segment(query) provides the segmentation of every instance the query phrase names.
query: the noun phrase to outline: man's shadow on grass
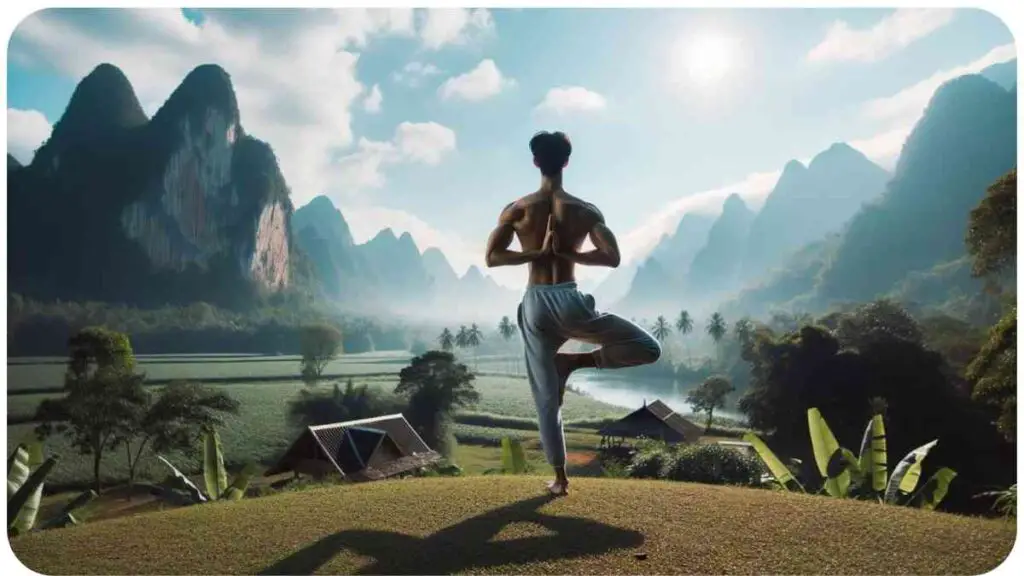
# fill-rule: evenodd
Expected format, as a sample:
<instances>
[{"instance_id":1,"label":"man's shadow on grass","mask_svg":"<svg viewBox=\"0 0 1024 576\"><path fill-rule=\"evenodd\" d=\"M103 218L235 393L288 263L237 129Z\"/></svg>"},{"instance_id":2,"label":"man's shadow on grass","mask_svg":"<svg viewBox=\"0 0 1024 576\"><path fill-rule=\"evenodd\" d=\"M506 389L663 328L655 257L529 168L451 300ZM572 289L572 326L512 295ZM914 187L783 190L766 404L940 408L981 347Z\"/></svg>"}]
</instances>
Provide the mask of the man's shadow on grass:
<instances>
[{"instance_id":1,"label":"man's shadow on grass","mask_svg":"<svg viewBox=\"0 0 1024 576\"><path fill-rule=\"evenodd\" d=\"M311 575L344 549L373 558L374 562L355 573L360 574L451 574L475 568L556 560L603 553L613 550L639 547L645 539L640 532L610 526L585 518L544 515L537 509L552 498L540 496L499 508L469 519L423 538L385 531L351 530L329 535L264 569L260 574L293 575ZM555 533L506 541L489 541L507 525L517 522L535 523ZM417 510L409 510L408 514L417 514Z\"/></svg>"}]
</instances>

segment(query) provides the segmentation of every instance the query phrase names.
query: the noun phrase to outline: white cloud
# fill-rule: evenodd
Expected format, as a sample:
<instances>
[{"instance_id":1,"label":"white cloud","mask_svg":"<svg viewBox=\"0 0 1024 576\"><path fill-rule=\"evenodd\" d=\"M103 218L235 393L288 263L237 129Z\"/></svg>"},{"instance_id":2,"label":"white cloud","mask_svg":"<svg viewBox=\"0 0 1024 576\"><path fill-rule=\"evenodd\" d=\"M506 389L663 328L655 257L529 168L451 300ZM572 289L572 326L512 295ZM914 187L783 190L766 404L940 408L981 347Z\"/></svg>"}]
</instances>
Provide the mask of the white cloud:
<instances>
[{"instance_id":1,"label":"white cloud","mask_svg":"<svg viewBox=\"0 0 1024 576\"><path fill-rule=\"evenodd\" d=\"M384 142L369 140L363 137L359 140L356 151L341 158L338 163L339 169L338 183L348 192L348 196L368 188L380 188L385 182L383 171L384 166L405 163L417 163L429 165L439 164L446 155L456 149L456 134L450 129L434 122L420 123L402 122L396 129L392 140Z\"/></svg>"},{"instance_id":2,"label":"white cloud","mask_svg":"<svg viewBox=\"0 0 1024 576\"><path fill-rule=\"evenodd\" d=\"M481 35L494 30L494 22L489 10L481 8L475 9L453 8L441 8L437 9L427 9L422 12L419 33L424 46L429 49L435 50L447 44L463 44Z\"/></svg>"},{"instance_id":3,"label":"white cloud","mask_svg":"<svg viewBox=\"0 0 1024 576\"><path fill-rule=\"evenodd\" d=\"M416 61L411 61L404 66L402 70L398 71L392 73L392 79L396 82L413 87L418 86L421 81L426 78L435 75L440 74L441 70L433 64Z\"/></svg>"},{"instance_id":4,"label":"white cloud","mask_svg":"<svg viewBox=\"0 0 1024 576\"><path fill-rule=\"evenodd\" d=\"M458 76L450 78L443 83L438 92L442 99L459 98L470 101L479 101L496 95L504 89L513 85L514 81L504 76L498 68L493 60L484 58L475 68L468 72Z\"/></svg>"},{"instance_id":5,"label":"white cloud","mask_svg":"<svg viewBox=\"0 0 1024 576\"><path fill-rule=\"evenodd\" d=\"M846 21L836 21L830 25L822 42L810 50L806 57L809 62L818 63L833 61L846 61L871 62L878 61L945 26L953 19L954 11L950 9L897 9L869 28L854 29Z\"/></svg>"},{"instance_id":6,"label":"white cloud","mask_svg":"<svg viewBox=\"0 0 1024 576\"><path fill-rule=\"evenodd\" d=\"M872 119L884 121L893 124L905 125L915 123L920 117L935 91L944 83L962 75L978 72L991 65L1011 60L1016 58L1015 46L1011 43L996 47L980 58L968 64L937 72L931 76L892 95L867 101L862 108L863 114Z\"/></svg>"},{"instance_id":7,"label":"white cloud","mask_svg":"<svg viewBox=\"0 0 1024 576\"><path fill-rule=\"evenodd\" d=\"M208 10L202 24L191 23L177 9L113 10L47 10L34 13L19 25L10 42L10 54L27 65L53 70L77 81L102 62L110 62L123 70L148 110L156 102L163 102L194 66L207 63L219 64L231 75L245 131L272 144L292 192L294 204L300 205L337 183L337 171L333 159L352 144L351 110L365 90L356 77L357 50L381 35L412 35L414 20L411 10L362 10L358 9L318 10L232 11Z\"/></svg>"},{"instance_id":8,"label":"white cloud","mask_svg":"<svg viewBox=\"0 0 1024 576\"><path fill-rule=\"evenodd\" d=\"M537 107L537 111L550 111L560 115L572 112L587 112L601 110L605 108L607 104L605 97L600 94L579 86L569 86L552 88L547 93L544 99Z\"/></svg>"},{"instance_id":9,"label":"white cloud","mask_svg":"<svg viewBox=\"0 0 1024 576\"><path fill-rule=\"evenodd\" d=\"M382 99L382 94L379 85L375 84L363 101L363 107L366 112L371 113L378 113L381 111Z\"/></svg>"},{"instance_id":10,"label":"white cloud","mask_svg":"<svg viewBox=\"0 0 1024 576\"><path fill-rule=\"evenodd\" d=\"M7 136L8 152L24 165L29 164L34 156L35 151L50 135L52 128L50 124L42 113L36 110L24 110L12 108L7 108L7 123L8 131Z\"/></svg>"}]
</instances>

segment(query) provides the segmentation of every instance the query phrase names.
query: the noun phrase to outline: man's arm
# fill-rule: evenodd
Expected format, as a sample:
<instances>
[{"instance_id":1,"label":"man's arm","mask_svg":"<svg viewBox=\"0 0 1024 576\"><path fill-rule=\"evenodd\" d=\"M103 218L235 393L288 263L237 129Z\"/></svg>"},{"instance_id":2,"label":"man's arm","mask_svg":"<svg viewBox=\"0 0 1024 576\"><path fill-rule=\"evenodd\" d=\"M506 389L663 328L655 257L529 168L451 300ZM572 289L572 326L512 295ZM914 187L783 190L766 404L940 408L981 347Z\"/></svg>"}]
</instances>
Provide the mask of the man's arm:
<instances>
[{"instance_id":1,"label":"man's arm","mask_svg":"<svg viewBox=\"0 0 1024 576\"><path fill-rule=\"evenodd\" d=\"M510 204L501 213L497 227L493 230L489 237L486 250L485 260L488 267L519 265L531 262L546 254L543 250L533 250L517 251L509 250L514 234L514 223L520 215L514 204Z\"/></svg>"},{"instance_id":2,"label":"man's arm","mask_svg":"<svg viewBox=\"0 0 1024 576\"><path fill-rule=\"evenodd\" d=\"M621 259L616 239L613 233L606 225L602 214L598 211L596 220L588 235L596 249L584 252L559 253L558 256L564 258L581 265L595 266L618 267Z\"/></svg>"}]
</instances>

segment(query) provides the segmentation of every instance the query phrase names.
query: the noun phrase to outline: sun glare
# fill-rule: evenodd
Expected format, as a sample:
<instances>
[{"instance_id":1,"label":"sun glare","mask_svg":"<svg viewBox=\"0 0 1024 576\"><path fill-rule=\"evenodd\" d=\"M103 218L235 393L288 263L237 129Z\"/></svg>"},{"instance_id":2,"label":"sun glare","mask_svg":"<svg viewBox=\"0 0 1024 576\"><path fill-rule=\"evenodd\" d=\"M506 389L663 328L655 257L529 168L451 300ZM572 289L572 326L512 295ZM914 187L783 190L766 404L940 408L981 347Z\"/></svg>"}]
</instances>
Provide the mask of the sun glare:
<instances>
[{"instance_id":1,"label":"sun glare","mask_svg":"<svg viewBox=\"0 0 1024 576\"><path fill-rule=\"evenodd\" d=\"M726 76L735 65L736 51L736 44L734 39L717 33L705 32L694 37L681 39L680 45L680 63L686 75L691 83L701 86L711 86L717 84Z\"/></svg>"}]
</instances>

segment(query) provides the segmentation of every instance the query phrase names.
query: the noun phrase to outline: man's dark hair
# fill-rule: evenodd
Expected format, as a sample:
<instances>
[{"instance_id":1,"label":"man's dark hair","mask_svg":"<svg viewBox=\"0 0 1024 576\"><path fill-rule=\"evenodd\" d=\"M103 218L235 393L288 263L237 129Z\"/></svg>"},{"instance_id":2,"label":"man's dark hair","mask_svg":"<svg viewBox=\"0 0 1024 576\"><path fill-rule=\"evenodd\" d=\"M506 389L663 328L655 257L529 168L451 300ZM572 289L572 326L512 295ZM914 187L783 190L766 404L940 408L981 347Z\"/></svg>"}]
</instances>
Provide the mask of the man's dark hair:
<instances>
[{"instance_id":1,"label":"man's dark hair","mask_svg":"<svg viewBox=\"0 0 1024 576\"><path fill-rule=\"evenodd\" d=\"M529 143L530 149L541 172L545 176L554 176L560 174L571 154L572 147L567 135L560 131L551 133L546 132L540 132L533 136Z\"/></svg>"}]
</instances>

